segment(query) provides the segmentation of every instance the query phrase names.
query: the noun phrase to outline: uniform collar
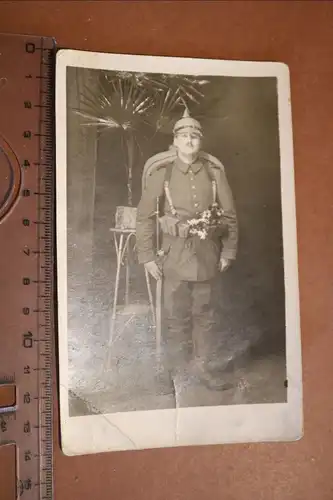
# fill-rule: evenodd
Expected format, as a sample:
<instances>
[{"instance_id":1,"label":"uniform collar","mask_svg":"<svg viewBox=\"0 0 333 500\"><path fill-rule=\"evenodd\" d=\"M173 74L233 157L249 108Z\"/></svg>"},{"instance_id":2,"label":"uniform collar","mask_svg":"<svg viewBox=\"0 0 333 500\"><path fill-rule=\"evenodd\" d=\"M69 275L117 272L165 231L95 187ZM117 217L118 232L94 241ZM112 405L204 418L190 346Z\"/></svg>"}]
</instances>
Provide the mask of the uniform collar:
<instances>
[{"instance_id":1,"label":"uniform collar","mask_svg":"<svg viewBox=\"0 0 333 500\"><path fill-rule=\"evenodd\" d=\"M190 164L185 164L187 163L183 162L178 156L175 161L175 164L180 171L185 174L188 173L189 169L190 169L196 174L202 167L202 163L198 158L194 163Z\"/></svg>"}]
</instances>

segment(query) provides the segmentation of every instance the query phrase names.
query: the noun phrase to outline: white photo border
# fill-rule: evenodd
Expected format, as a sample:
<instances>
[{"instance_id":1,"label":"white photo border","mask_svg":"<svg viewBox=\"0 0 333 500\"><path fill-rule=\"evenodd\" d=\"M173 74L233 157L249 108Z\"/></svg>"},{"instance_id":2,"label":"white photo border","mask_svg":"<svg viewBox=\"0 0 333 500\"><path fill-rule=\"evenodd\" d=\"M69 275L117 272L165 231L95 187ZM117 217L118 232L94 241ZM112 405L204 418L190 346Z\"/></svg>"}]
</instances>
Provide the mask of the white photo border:
<instances>
[{"instance_id":1,"label":"white photo border","mask_svg":"<svg viewBox=\"0 0 333 500\"><path fill-rule=\"evenodd\" d=\"M112 54L64 49L58 51L56 63L56 221L57 263L60 411L62 451L67 455L86 454L109 451L212 444L285 441L299 440L303 434L302 372L298 272L297 237L292 124L289 68L284 63L268 62L232 61L209 59ZM147 411L138 411L73 417L69 415L67 314L67 101L66 83L67 67L139 72L244 77L273 77L277 78L282 213L282 220L285 288L287 392L287 403L234 405L226 406L181 408Z\"/></svg>"}]
</instances>

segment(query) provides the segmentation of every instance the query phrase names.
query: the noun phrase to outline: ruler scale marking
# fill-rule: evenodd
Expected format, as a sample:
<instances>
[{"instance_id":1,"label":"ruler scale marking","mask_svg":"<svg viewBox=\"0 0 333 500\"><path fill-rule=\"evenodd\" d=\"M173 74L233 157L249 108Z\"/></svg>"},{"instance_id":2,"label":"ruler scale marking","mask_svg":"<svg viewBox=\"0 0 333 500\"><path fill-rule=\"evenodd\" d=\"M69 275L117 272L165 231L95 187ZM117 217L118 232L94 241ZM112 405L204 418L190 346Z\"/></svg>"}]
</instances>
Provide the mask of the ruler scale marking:
<instances>
[{"instance_id":1,"label":"ruler scale marking","mask_svg":"<svg viewBox=\"0 0 333 500\"><path fill-rule=\"evenodd\" d=\"M9 274L6 263L1 270L5 287L16 285L13 302L9 307L11 314L5 315L2 322L6 334L2 338L2 348L0 352L0 383L15 383L17 390L16 407L5 408L1 415L0 444L15 443L17 451L17 497L29 500L53 499L52 389L52 378L53 326L52 322L53 264L52 248L53 228L53 97L54 41L48 38L0 34L0 41L2 70L10 83L0 90L0 102L4 111L0 117L0 150L8 151L14 173L15 197L10 211L3 216L0 204L0 236L4 244L4 251L15 264ZM16 120L4 120L10 114L14 114ZM5 165L0 155L0 168ZM18 64L11 64L14 58Z\"/></svg>"}]
</instances>

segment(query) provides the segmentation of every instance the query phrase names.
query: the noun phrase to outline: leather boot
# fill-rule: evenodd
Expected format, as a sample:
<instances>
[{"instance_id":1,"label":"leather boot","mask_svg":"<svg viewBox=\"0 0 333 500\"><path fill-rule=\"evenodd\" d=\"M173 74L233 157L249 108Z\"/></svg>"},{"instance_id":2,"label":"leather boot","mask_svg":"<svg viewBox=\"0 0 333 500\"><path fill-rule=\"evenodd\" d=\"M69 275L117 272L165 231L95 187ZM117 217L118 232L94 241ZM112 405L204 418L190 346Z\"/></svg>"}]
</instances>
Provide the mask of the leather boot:
<instances>
[{"instance_id":1,"label":"leather boot","mask_svg":"<svg viewBox=\"0 0 333 500\"><path fill-rule=\"evenodd\" d=\"M191 371L199 380L206 387L211 390L221 391L228 390L233 388L233 384L223 379L223 374L216 374L208 369L206 363L201 360L196 359L191 365Z\"/></svg>"}]
</instances>

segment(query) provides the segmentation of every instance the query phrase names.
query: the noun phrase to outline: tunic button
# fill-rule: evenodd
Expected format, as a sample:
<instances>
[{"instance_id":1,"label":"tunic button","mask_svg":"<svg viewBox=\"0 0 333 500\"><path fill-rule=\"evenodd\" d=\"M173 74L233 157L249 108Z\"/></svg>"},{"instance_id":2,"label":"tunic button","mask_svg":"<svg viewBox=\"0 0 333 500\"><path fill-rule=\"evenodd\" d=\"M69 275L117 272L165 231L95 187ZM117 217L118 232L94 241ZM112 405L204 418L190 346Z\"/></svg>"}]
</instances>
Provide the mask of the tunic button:
<instances>
[{"instance_id":1,"label":"tunic button","mask_svg":"<svg viewBox=\"0 0 333 500\"><path fill-rule=\"evenodd\" d=\"M195 205L196 209L198 207L198 203L195 203L194 207Z\"/></svg>"},{"instance_id":2,"label":"tunic button","mask_svg":"<svg viewBox=\"0 0 333 500\"><path fill-rule=\"evenodd\" d=\"M196 198L196 194L194 192L193 197Z\"/></svg>"},{"instance_id":3,"label":"tunic button","mask_svg":"<svg viewBox=\"0 0 333 500\"><path fill-rule=\"evenodd\" d=\"M195 185L192 185L192 189L196 190L195 189Z\"/></svg>"}]
</instances>

